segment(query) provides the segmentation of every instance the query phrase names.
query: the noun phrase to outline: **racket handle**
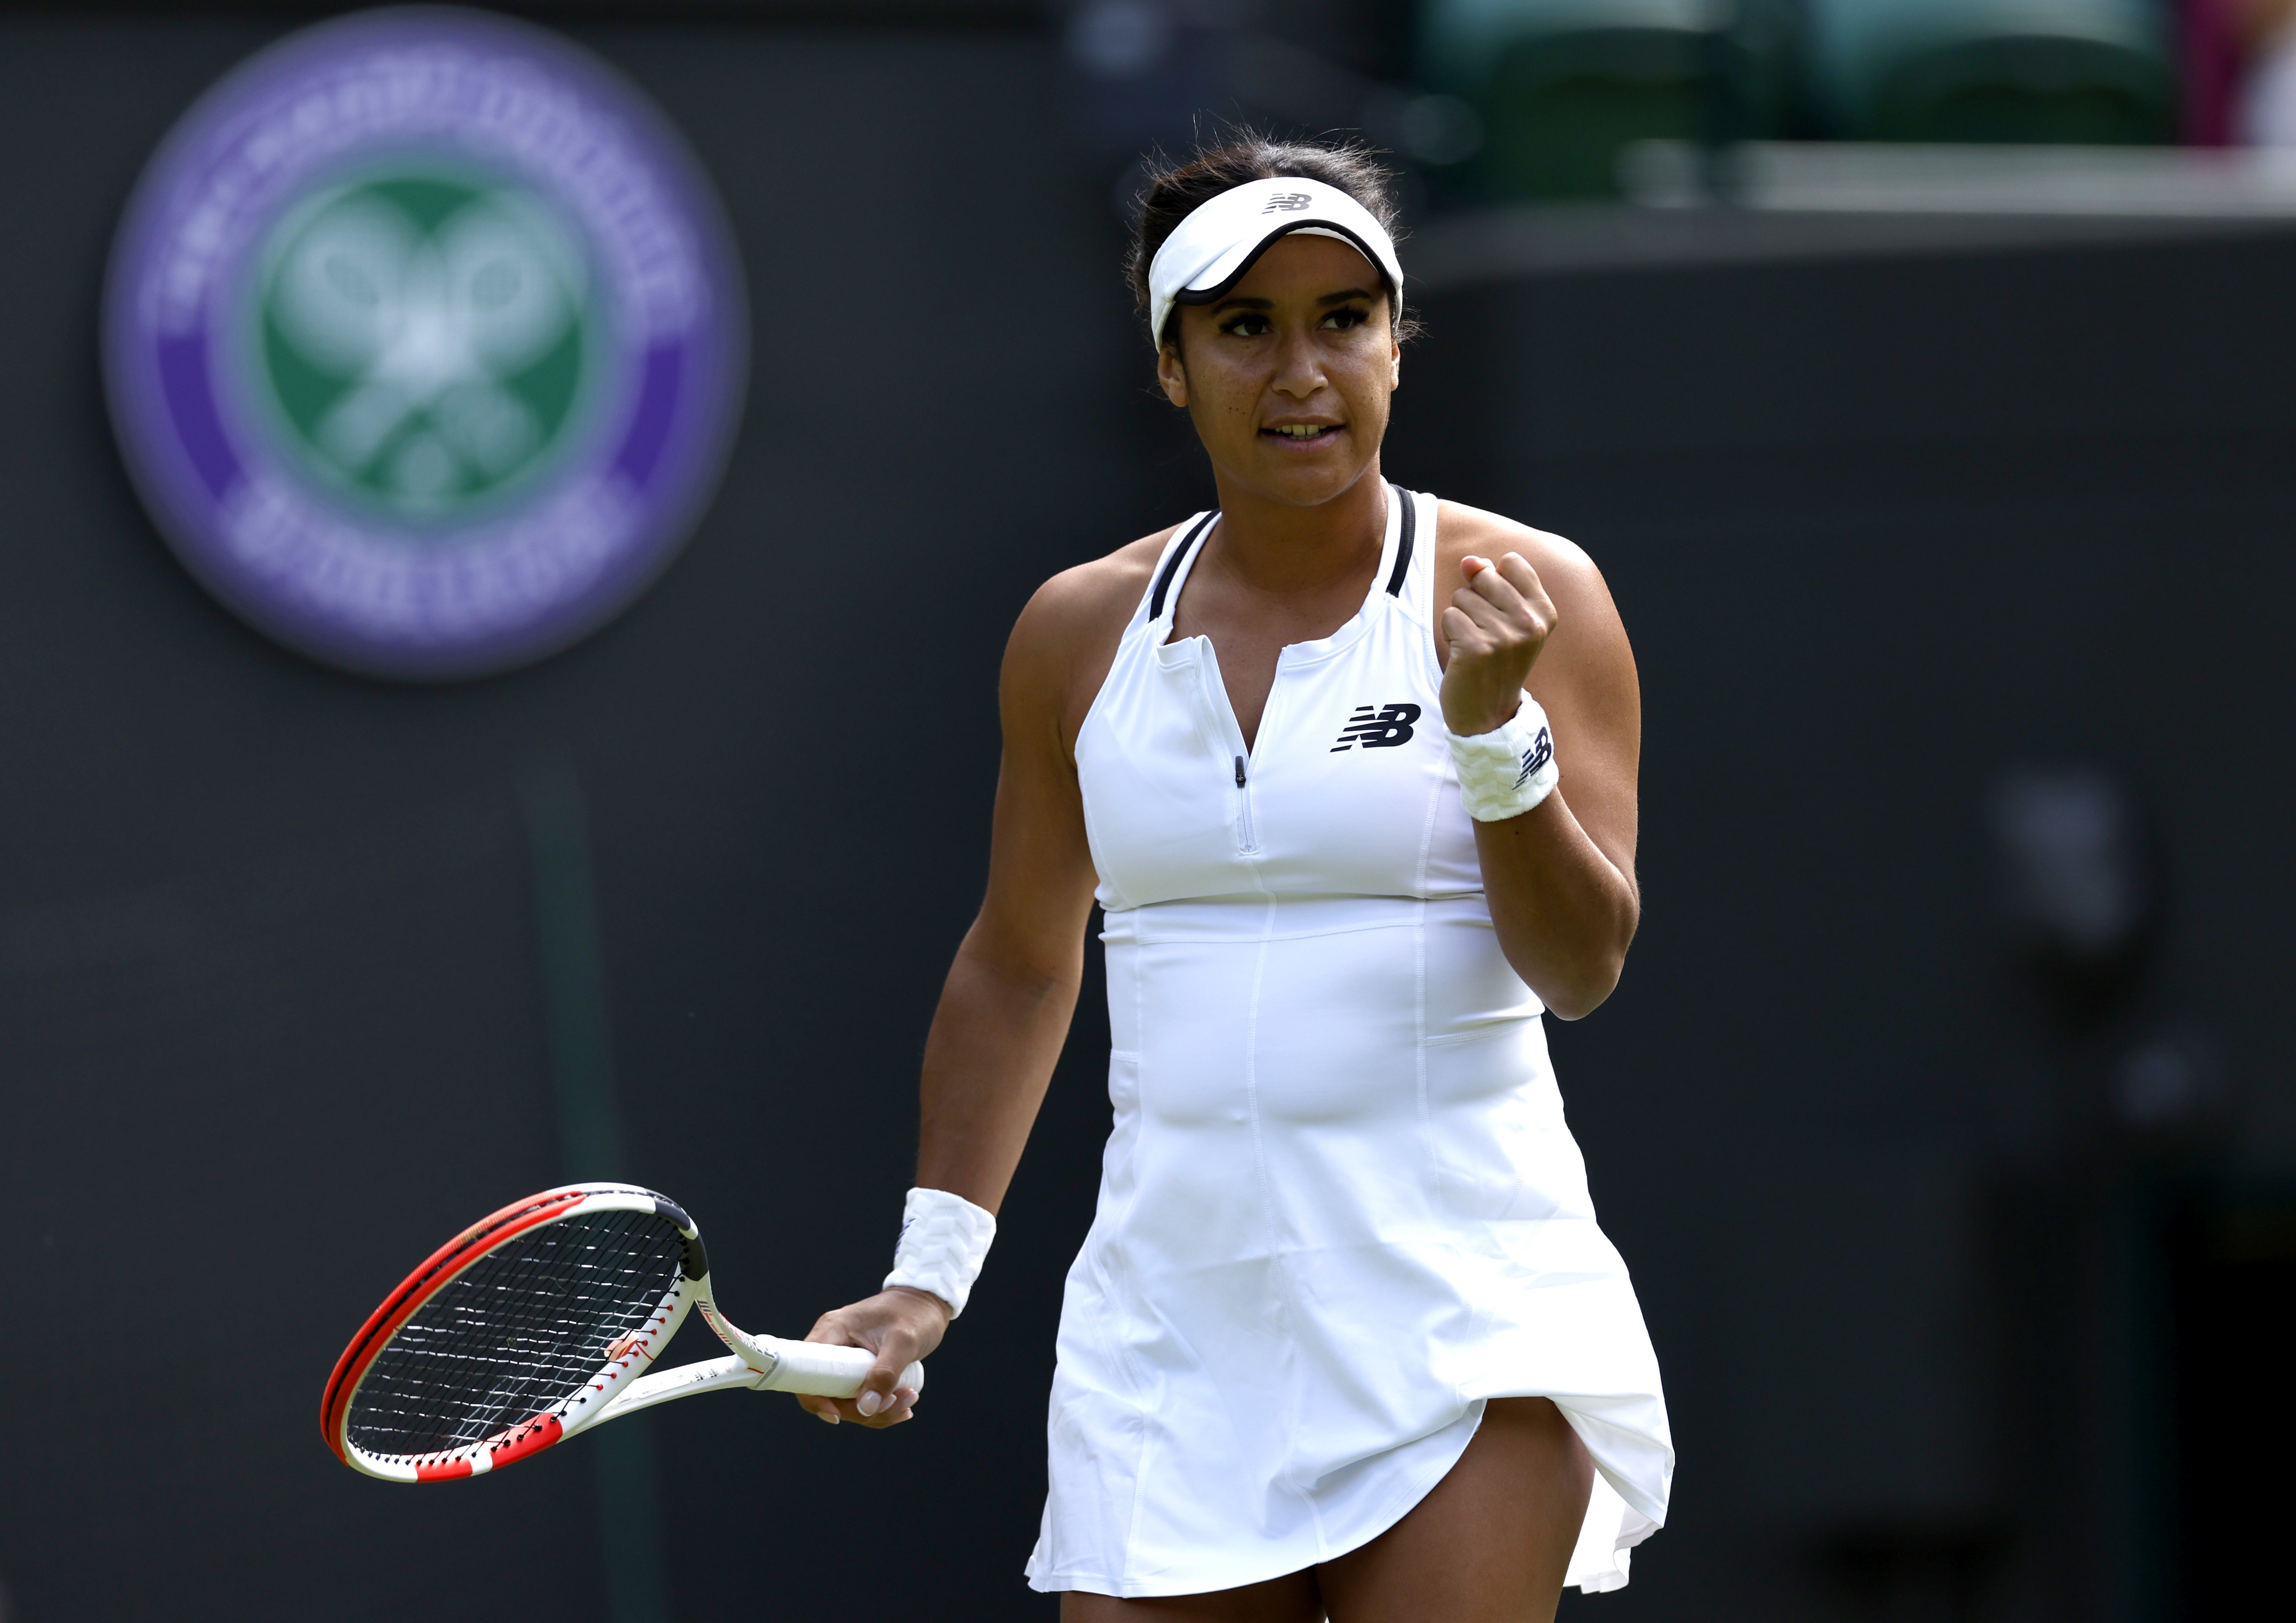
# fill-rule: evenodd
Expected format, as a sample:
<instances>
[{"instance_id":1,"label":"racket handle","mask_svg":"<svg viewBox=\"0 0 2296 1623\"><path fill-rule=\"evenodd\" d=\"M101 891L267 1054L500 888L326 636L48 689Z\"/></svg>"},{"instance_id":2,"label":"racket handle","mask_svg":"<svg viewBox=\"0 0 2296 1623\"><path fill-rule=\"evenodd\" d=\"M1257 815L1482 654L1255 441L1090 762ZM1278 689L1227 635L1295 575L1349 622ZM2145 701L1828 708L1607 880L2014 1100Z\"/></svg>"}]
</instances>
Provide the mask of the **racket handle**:
<instances>
[{"instance_id":1,"label":"racket handle","mask_svg":"<svg viewBox=\"0 0 2296 1623\"><path fill-rule=\"evenodd\" d=\"M856 1396L876 1360L867 1349L786 1340L768 1336L747 1337L750 1344L775 1359L775 1368L758 1382L759 1389L846 1398ZM913 1362L898 1377L895 1385L920 1390L923 1381L922 1362Z\"/></svg>"},{"instance_id":2,"label":"racket handle","mask_svg":"<svg viewBox=\"0 0 2296 1623\"><path fill-rule=\"evenodd\" d=\"M742 1358L761 1373L758 1389L849 1399L857 1393L876 1359L867 1349L752 1335L728 1322L706 1295L698 1296L693 1305L718 1335ZM912 1362L900 1374L895 1385L921 1392L923 1380L922 1362Z\"/></svg>"}]
</instances>

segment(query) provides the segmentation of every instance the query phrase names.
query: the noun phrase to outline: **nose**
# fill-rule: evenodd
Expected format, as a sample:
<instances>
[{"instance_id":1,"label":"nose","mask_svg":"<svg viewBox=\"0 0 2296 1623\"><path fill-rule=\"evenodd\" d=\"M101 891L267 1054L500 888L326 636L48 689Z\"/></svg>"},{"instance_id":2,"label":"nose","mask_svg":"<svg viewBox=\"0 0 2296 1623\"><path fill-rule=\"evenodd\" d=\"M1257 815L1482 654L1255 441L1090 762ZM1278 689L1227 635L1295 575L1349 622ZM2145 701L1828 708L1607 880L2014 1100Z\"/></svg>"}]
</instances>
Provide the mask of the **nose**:
<instances>
[{"instance_id":1,"label":"nose","mask_svg":"<svg viewBox=\"0 0 2296 1623\"><path fill-rule=\"evenodd\" d=\"M1294 329L1281 333L1273 384L1275 391L1299 401L1305 401L1328 384L1320 364L1320 356L1309 332Z\"/></svg>"}]
</instances>

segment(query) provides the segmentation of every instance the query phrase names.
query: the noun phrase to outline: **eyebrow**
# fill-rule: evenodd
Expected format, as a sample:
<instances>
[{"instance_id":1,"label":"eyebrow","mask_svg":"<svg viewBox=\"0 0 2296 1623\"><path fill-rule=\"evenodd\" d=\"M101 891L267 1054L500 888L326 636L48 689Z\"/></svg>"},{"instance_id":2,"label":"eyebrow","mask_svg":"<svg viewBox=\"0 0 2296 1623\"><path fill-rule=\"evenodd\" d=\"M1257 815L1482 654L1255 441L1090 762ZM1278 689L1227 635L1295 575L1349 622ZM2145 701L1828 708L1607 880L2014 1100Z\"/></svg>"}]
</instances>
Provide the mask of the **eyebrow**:
<instances>
[{"instance_id":1,"label":"eyebrow","mask_svg":"<svg viewBox=\"0 0 2296 1623\"><path fill-rule=\"evenodd\" d=\"M1214 316L1231 308L1262 310L1273 309L1275 301L1267 298L1250 296L1232 296L1222 299L1211 308ZM1360 288L1340 291L1321 296L1316 302L1321 306L1330 306L1358 299L1367 300L1378 296L1372 291Z\"/></svg>"}]
</instances>

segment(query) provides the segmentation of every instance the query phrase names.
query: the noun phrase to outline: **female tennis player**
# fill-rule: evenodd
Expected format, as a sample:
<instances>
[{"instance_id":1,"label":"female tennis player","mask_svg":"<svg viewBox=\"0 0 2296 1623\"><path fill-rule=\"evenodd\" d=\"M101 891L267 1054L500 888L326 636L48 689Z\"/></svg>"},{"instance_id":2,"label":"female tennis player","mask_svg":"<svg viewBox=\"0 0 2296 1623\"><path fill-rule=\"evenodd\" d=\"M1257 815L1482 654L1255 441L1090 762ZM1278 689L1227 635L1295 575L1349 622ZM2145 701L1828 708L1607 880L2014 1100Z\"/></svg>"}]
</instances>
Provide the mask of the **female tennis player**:
<instances>
[{"instance_id":1,"label":"female tennis player","mask_svg":"<svg viewBox=\"0 0 2296 1623\"><path fill-rule=\"evenodd\" d=\"M823 1419L898 1423L914 1396L894 1381L959 1316L1071 1020L1091 906L1104 909L1113 1117L1095 1222L1067 1280L1049 1423L1050 1493L1028 1578L1084 1623L1144 1616L1275 1623L1549 1619L1566 1582L1600 1590L1625 1583L1628 1549L1664 1520L1673 1460L1659 1375L1624 1263L1598 1227L1546 1053L1540 1012L1579 1019L1613 990L1636 928L1639 688L1627 635L1595 566L1562 538L1388 483L1380 454L1406 333L1386 176L1363 150L1247 138L1152 176L1131 258L1164 392L1192 418L1214 471L1219 506L1054 578L1021 614L1002 670L1004 747L987 898L949 975L925 1052L919 1176L884 1291L822 1317L812 1338L877 1351L868 1386L853 1400L803 1399Z\"/></svg>"}]
</instances>

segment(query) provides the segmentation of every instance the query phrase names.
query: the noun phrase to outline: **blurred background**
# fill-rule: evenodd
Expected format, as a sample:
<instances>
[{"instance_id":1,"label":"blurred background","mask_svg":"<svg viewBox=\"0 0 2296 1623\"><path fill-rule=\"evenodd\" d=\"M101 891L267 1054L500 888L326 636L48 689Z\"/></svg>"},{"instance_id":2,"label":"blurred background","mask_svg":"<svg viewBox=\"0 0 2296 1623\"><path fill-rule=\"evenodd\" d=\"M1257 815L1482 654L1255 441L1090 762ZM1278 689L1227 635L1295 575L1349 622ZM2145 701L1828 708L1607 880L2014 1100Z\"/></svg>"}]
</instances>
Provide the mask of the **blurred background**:
<instances>
[{"instance_id":1,"label":"blurred background","mask_svg":"<svg viewBox=\"0 0 2296 1623\"><path fill-rule=\"evenodd\" d=\"M0 1213L12 1398L0 1410L0 1579L8 1622L152 1618L1051 1618L1019 1576L1036 1529L1058 1282L1088 1221L1107 1111L1095 979L969 1315L940 1356L922 1422L882 1436L827 1430L778 1398L677 1405L480 1482L414 1492L353 1476L316 1432L321 1382L371 1304L461 1223L568 1175L627 1176L675 1194L706 1229L734 1318L791 1335L882 1275L913 1150L914 1067L938 984L982 886L1001 640L1036 582L1209 503L1210 482L1185 424L1161 405L1117 267L1138 156L1244 119L1282 132L1361 131L1402 166L1422 341L1407 357L1388 472L1577 538L1603 565L1636 643L1646 700L1642 938L1617 997L1551 1038L1607 1227L1629 1258L1667 1375L1681 1462L1672 1517L1619 1594L1564 1599L1566 1619L2207 1619L2281 1615L2296 1215L2296 955L2289 603L2296 586L2296 10L2284 0L664 0L524 5L649 92L693 146L733 221L753 311L748 410L723 485L684 557L625 615L568 652L504 676L422 686L341 675L275 646L217 604L165 548L122 471L97 369L102 273L130 187L170 124L234 62L338 7L0 4ZM904 792L871 781L882 737L902 740Z\"/></svg>"}]
</instances>

